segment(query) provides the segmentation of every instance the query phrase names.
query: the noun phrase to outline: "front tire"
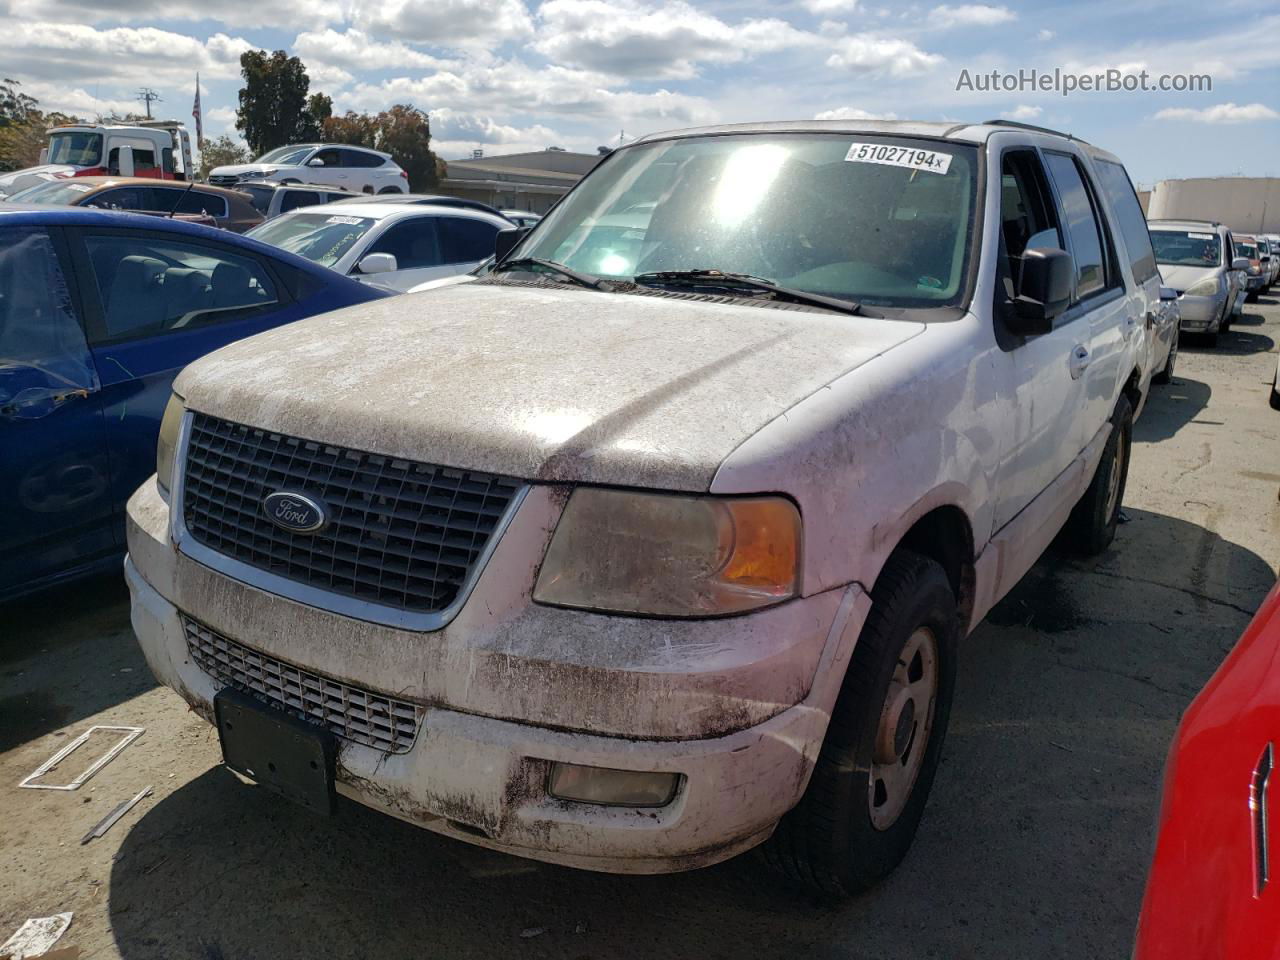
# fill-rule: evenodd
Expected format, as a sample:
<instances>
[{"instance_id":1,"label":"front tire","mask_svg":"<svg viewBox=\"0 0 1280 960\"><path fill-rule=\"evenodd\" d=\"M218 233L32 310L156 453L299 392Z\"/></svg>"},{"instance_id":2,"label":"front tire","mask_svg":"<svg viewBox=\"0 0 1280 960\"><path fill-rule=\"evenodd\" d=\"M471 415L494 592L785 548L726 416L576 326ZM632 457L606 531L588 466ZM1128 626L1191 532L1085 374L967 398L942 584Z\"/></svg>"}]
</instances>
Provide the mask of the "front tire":
<instances>
[{"instance_id":1,"label":"front tire","mask_svg":"<svg viewBox=\"0 0 1280 960\"><path fill-rule=\"evenodd\" d=\"M796 887L818 896L846 896L868 889L889 874L904 858L917 831L941 754L953 698L960 627L955 594L945 572L937 562L901 548L889 558L871 593L872 607L853 652L808 788L797 806L785 816L762 850L765 861Z\"/></svg>"},{"instance_id":2,"label":"front tire","mask_svg":"<svg viewBox=\"0 0 1280 960\"><path fill-rule=\"evenodd\" d=\"M391 186L387 186L378 191L379 194L399 194L403 192L399 189Z\"/></svg>"},{"instance_id":3,"label":"front tire","mask_svg":"<svg viewBox=\"0 0 1280 960\"><path fill-rule=\"evenodd\" d=\"M1273 383L1270 395L1270 405L1273 409L1280 410L1280 369L1278 369L1277 374L1273 376Z\"/></svg>"},{"instance_id":4,"label":"front tire","mask_svg":"<svg viewBox=\"0 0 1280 960\"><path fill-rule=\"evenodd\" d=\"M1087 555L1099 554L1109 546L1114 539L1127 479L1132 442L1133 408L1127 396L1121 395L1111 418L1112 430L1092 481L1085 494L1073 510L1066 525L1068 535L1078 550Z\"/></svg>"}]
</instances>

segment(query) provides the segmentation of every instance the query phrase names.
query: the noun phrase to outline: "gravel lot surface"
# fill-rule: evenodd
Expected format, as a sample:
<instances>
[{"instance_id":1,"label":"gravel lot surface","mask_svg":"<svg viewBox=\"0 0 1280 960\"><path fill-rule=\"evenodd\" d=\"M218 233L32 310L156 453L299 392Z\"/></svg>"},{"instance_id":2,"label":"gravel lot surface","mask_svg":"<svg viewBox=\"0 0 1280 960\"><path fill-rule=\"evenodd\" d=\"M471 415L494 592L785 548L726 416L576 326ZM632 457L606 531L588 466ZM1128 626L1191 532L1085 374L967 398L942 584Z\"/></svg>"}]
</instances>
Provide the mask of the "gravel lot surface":
<instances>
[{"instance_id":1,"label":"gravel lot surface","mask_svg":"<svg viewBox=\"0 0 1280 960\"><path fill-rule=\"evenodd\" d=\"M73 910L75 921L60 943L87 958L538 958L980 958L1127 957L1150 853L1161 771L1177 718L1228 650L1273 582L1280 558L1280 414L1267 406L1280 332L1280 304L1266 297L1213 350L1184 342L1173 385L1157 387L1137 428L1123 524L1110 552L1083 562L1052 549L966 643L948 745L920 835L904 866L877 891L835 908L781 893L749 856L705 871L668 877L620 878L546 866L472 848L340 801L338 816L321 820L221 769L216 735L173 693L154 684L131 635L126 590L115 577L83 584L0 610L0 942L28 918ZM81 790L70 793L16 789L20 778L95 722L146 726L147 732ZM148 784L155 790L103 837L81 847L79 840L107 811Z\"/></svg>"}]
</instances>

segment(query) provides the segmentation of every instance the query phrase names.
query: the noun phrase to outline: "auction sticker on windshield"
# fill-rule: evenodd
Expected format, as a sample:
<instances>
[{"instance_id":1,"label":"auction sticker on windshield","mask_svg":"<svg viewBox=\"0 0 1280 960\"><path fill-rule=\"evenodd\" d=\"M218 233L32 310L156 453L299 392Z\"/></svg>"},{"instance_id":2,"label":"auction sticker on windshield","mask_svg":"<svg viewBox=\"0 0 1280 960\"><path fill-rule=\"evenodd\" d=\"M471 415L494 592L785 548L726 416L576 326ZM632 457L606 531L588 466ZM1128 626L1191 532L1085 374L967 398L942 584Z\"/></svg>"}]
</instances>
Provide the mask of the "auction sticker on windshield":
<instances>
[{"instance_id":1,"label":"auction sticker on windshield","mask_svg":"<svg viewBox=\"0 0 1280 960\"><path fill-rule=\"evenodd\" d=\"M845 158L846 161L897 166L946 175L953 155L937 151L881 144L863 143L852 143Z\"/></svg>"},{"instance_id":2,"label":"auction sticker on windshield","mask_svg":"<svg viewBox=\"0 0 1280 960\"><path fill-rule=\"evenodd\" d=\"M362 223L362 218L347 216L331 216L326 221L327 224L335 224L358 225Z\"/></svg>"}]
</instances>

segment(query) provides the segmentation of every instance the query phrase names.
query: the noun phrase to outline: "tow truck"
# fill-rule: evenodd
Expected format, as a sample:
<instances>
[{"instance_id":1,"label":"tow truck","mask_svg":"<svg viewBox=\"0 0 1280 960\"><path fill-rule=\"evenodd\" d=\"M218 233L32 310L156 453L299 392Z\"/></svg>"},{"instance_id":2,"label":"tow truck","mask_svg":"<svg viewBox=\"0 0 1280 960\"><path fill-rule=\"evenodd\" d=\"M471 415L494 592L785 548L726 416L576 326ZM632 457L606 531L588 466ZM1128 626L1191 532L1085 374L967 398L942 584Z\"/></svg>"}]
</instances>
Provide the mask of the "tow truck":
<instances>
[{"instance_id":1,"label":"tow truck","mask_svg":"<svg viewBox=\"0 0 1280 960\"><path fill-rule=\"evenodd\" d=\"M126 124L74 124L50 128L48 145L41 151L39 165L0 176L0 200L39 183L58 178L96 175L133 176L185 181L194 179L190 137L183 124L175 120L145 120Z\"/></svg>"}]
</instances>

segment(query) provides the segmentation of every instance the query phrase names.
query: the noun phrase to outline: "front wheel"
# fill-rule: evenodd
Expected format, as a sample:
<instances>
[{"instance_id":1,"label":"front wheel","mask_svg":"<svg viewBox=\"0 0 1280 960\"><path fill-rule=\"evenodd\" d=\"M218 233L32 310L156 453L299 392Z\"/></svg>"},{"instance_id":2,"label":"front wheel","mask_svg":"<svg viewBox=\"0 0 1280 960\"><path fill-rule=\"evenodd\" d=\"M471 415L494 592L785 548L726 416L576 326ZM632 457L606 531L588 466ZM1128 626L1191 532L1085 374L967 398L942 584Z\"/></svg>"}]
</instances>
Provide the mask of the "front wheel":
<instances>
[{"instance_id":1,"label":"front wheel","mask_svg":"<svg viewBox=\"0 0 1280 960\"><path fill-rule=\"evenodd\" d=\"M1273 383L1270 395L1270 405L1273 409L1280 410L1280 369L1279 367L1277 373L1273 378Z\"/></svg>"},{"instance_id":2,"label":"front wheel","mask_svg":"<svg viewBox=\"0 0 1280 960\"><path fill-rule=\"evenodd\" d=\"M1092 481L1085 494L1073 510L1066 525L1068 534L1079 551L1088 555L1100 553L1112 543L1117 528L1120 509L1127 480L1132 440L1133 408L1127 396L1121 394L1111 418L1112 430Z\"/></svg>"},{"instance_id":3,"label":"front wheel","mask_svg":"<svg viewBox=\"0 0 1280 960\"><path fill-rule=\"evenodd\" d=\"M930 559L901 548L889 558L871 593L872 607L853 652L808 788L797 806L784 817L762 851L765 861L796 887L821 896L846 896L869 888L889 874L904 858L917 831L940 758L954 692L959 625L955 593L941 565Z\"/></svg>"}]
</instances>

